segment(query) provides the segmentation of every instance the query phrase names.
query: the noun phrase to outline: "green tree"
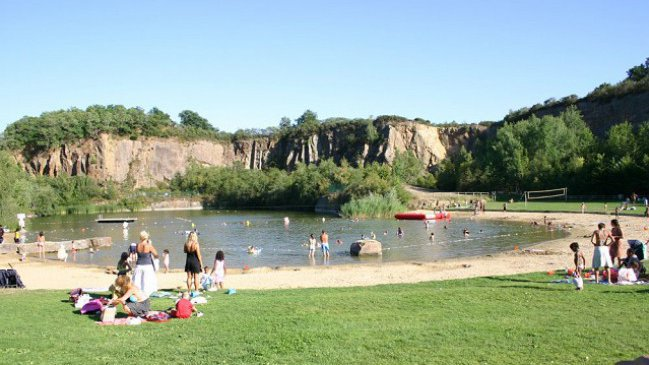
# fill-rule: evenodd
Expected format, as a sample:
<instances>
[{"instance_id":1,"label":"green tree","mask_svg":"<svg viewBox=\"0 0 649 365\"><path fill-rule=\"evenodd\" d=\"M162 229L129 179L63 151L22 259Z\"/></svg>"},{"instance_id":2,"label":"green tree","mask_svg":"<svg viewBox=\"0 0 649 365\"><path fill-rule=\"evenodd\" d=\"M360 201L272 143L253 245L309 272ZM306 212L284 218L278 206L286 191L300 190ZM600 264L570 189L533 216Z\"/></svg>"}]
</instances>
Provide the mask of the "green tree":
<instances>
[{"instance_id":1,"label":"green tree","mask_svg":"<svg viewBox=\"0 0 649 365\"><path fill-rule=\"evenodd\" d=\"M412 151L396 151L395 157L392 163L392 168L396 177L402 181L408 183L413 183L423 172L423 164L415 155Z\"/></svg>"},{"instance_id":2,"label":"green tree","mask_svg":"<svg viewBox=\"0 0 649 365\"><path fill-rule=\"evenodd\" d=\"M213 131L217 130L208 122L208 120L202 117L197 113L193 111L189 110L185 110L179 113L180 123L182 126L195 128L201 130Z\"/></svg>"},{"instance_id":3,"label":"green tree","mask_svg":"<svg viewBox=\"0 0 649 365\"><path fill-rule=\"evenodd\" d=\"M284 130L290 128L292 123L291 122L290 118L289 118L285 116L281 118L280 121L279 125L280 129Z\"/></svg>"},{"instance_id":4,"label":"green tree","mask_svg":"<svg viewBox=\"0 0 649 365\"><path fill-rule=\"evenodd\" d=\"M634 156L638 147L633 127L628 121L611 127L608 132L606 143L606 151L609 156L616 158L627 156Z\"/></svg>"},{"instance_id":5,"label":"green tree","mask_svg":"<svg viewBox=\"0 0 649 365\"><path fill-rule=\"evenodd\" d=\"M311 135L316 134L319 130L320 126L320 122L317 118L317 114L310 110L306 110L296 121L296 128L297 136L301 138L306 138Z\"/></svg>"},{"instance_id":6,"label":"green tree","mask_svg":"<svg viewBox=\"0 0 649 365\"><path fill-rule=\"evenodd\" d=\"M649 57L645 60L644 64L638 65L633 67L627 71L628 79L634 81L639 81L649 76Z\"/></svg>"}]
</instances>

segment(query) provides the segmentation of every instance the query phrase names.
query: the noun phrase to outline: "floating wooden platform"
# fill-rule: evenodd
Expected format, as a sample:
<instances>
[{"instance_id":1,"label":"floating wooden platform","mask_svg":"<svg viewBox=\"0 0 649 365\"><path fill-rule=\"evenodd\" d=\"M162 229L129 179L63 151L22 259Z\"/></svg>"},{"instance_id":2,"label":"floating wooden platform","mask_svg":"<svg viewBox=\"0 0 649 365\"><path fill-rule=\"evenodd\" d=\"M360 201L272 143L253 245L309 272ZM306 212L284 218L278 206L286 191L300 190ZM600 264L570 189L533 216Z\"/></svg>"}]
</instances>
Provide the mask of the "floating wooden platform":
<instances>
[{"instance_id":1,"label":"floating wooden platform","mask_svg":"<svg viewBox=\"0 0 649 365\"><path fill-rule=\"evenodd\" d=\"M97 218L95 221L98 223L120 223L127 222L129 223L137 221L137 218Z\"/></svg>"}]
</instances>

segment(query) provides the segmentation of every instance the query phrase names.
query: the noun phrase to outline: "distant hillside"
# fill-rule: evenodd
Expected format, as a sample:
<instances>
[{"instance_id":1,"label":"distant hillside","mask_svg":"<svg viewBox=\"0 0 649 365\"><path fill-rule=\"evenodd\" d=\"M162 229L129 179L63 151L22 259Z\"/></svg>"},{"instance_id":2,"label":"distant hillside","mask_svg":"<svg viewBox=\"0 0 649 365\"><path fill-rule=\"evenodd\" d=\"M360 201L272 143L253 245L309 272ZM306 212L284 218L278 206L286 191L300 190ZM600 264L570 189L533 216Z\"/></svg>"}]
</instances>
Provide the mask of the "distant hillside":
<instances>
[{"instance_id":1,"label":"distant hillside","mask_svg":"<svg viewBox=\"0 0 649 365\"><path fill-rule=\"evenodd\" d=\"M537 104L531 107L527 107L511 112L504 118L504 122L515 122L527 119L534 115L541 117L547 115L557 116L571 106L575 105L583 115L585 121L595 135L603 137L611 126L627 121L636 126L645 121L649 121L649 57L644 64L633 67L627 71L627 78L614 85L606 83L600 85L584 97L580 98L576 95L571 95L557 100L553 98L547 100L542 104Z\"/></svg>"}]
</instances>

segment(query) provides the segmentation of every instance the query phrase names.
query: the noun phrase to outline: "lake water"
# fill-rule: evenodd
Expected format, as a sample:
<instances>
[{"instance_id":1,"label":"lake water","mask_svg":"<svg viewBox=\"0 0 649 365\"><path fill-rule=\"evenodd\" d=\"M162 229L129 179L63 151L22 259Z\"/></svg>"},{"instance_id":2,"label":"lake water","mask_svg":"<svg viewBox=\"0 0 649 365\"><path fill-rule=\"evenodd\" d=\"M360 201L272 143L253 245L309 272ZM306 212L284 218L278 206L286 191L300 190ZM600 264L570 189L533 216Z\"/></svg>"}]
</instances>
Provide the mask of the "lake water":
<instances>
[{"instance_id":1,"label":"lake water","mask_svg":"<svg viewBox=\"0 0 649 365\"><path fill-rule=\"evenodd\" d=\"M164 249L170 249L171 268L184 268L185 257L183 250L185 231L190 230L192 221L199 232L199 240L205 263L211 266L216 250L224 250L228 267L262 267L345 264L364 262L412 261L430 261L449 258L490 254L512 249L517 244L521 249L539 242L564 237L566 232L520 223L489 220L473 220L469 218L454 218L450 221L431 222L427 229L422 221L399 221L392 219L352 221L334 217L324 217L311 213L256 211L204 211L145 212L129 214L105 214L104 217L130 216L138 218L137 222L130 223L128 231L123 231L121 224L95 224L96 215L79 215L38 218L27 220L28 241L34 241L36 232L43 230L48 241L68 240L109 235L113 240L113 246L92 254L87 251L76 252L75 262L84 264L115 265L121 252L126 251L130 242L137 242L141 230L148 231L159 254ZM372 231L382 243L384 250L382 257L357 258L349 255L349 245L363 235L369 237ZM303 246L311 232L318 236L322 229L328 230L332 254L329 262L324 262L321 254L318 250L314 261L307 259L308 249ZM249 255L245 250L250 244L262 248L259 255ZM396 236L396 232L400 226L405 233L402 239ZM470 231L470 236L465 238L462 233L464 227ZM289 217L290 225L284 226L283 217ZM431 242L429 238L431 232L435 233L435 241ZM343 244L337 245L336 240L341 240Z\"/></svg>"}]
</instances>

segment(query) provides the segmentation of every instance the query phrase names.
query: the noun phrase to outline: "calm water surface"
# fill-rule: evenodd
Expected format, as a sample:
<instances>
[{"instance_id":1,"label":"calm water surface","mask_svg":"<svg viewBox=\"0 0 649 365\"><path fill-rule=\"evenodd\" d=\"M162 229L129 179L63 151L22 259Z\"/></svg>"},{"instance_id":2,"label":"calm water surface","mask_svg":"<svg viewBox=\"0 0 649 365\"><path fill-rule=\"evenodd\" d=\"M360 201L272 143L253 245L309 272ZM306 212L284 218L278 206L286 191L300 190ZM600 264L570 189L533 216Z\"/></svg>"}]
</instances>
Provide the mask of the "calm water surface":
<instances>
[{"instance_id":1,"label":"calm water surface","mask_svg":"<svg viewBox=\"0 0 649 365\"><path fill-rule=\"evenodd\" d=\"M405 221L374 219L355 222L341 218L320 216L311 213L252 211L205 211L146 212L127 214L105 214L104 217L137 217L138 221L130 224L128 230L124 231L121 224L95 224L96 215L81 215L39 218L28 220L28 240L33 241L37 231L44 230L47 240L56 241L102 236L111 236L114 245L92 254L86 251L77 252L75 262L86 264L115 265L121 252L126 251L130 242L137 242L141 230L148 231L157 250L170 249L171 268L184 268L185 257L183 250L185 231L190 230L192 221L200 233L199 238L205 263L211 266L216 250L223 250L229 267L293 266L418 260L427 261L449 258L491 254L511 249L516 245L525 248L539 242L564 237L566 232L520 223L489 220L473 220L469 218L454 218L450 221L431 222L427 229L422 221ZM382 257L360 258L349 256L349 245L363 235L369 236L373 231L385 249ZM322 229L328 230L332 252L331 259L325 264L319 251L314 261L307 259L308 249L303 246L311 232L318 236ZM262 248L259 255L249 255L245 250L250 244ZM398 226L406 233L402 239L396 236ZM470 237L464 238L462 232L465 227L471 232ZM284 227L283 217L290 217L290 224ZM431 232L435 234L435 241L431 242L429 238ZM342 240L342 245L336 245L336 240Z\"/></svg>"}]
</instances>

